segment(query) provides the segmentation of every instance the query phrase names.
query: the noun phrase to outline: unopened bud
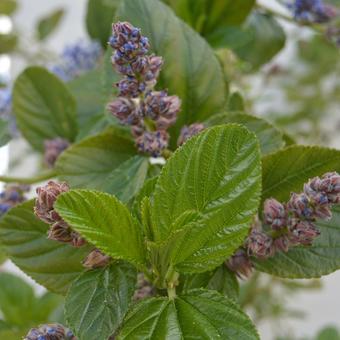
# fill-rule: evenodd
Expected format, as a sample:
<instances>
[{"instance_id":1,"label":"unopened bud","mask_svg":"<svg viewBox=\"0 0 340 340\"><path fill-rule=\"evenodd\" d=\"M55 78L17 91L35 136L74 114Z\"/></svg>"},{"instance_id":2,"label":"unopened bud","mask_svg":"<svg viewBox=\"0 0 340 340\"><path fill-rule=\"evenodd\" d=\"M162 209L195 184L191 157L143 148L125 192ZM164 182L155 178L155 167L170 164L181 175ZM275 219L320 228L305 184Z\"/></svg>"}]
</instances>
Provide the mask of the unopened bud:
<instances>
[{"instance_id":1,"label":"unopened bud","mask_svg":"<svg viewBox=\"0 0 340 340\"><path fill-rule=\"evenodd\" d=\"M236 253L226 262L226 266L232 271L237 274L238 277L243 278L247 278L251 275L253 267L253 266L248 255L247 254L243 249L240 249L236 251Z\"/></svg>"},{"instance_id":2,"label":"unopened bud","mask_svg":"<svg viewBox=\"0 0 340 340\"><path fill-rule=\"evenodd\" d=\"M310 245L313 243L314 239L320 235L320 232L314 224L310 221L302 221L298 219L291 219L289 222L289 238L291 243L295 245L300 245L298 244L306 245Z\"/></svg>"},{"instance_id":3,"label":"unopened bud","mask_svg":"<svg viewBox=\"0 0 340 340\"><path fill-rule=\"evenodd\" d=\"M253 229L247 239L245 244L248 250L248 254L254 256L258 258L267 258L271 256L273 256L275 250L273 244L273 240L270 236L263 232L255 229Z\"/></svg>"},{"instance_id":4,"label":"unopened bud","mask_svg":"<svg viewBox=\"0 0 340 340\"><path fill-rule=\"evenodd\" d=\"M289 201L287 205L288 210L292 213L297 217L299 217L307 219L314 219L313 209L312 208L309 201L308 197L305 193L297 194L296 193L292 193Z\"/></svg>"},{"instance_id":5,"label":"unopened bud","mask_svg":"<svg viewBox=\"0 0 340 340\"><path fill-rule=\"evenodd\" d=\"M136 302L146 298L149 298L156 295L156 290L149 281L146 280L144 274L140 273L139 272L137 279L137 287L132 300Z\"/></svg>"},{"instance_id":6,"label":"unopened bud","mask_svg":"<svg viewBox=\"0 0 340 340\"><path fill-rule=\"evenodd\" d=\"M131 76L127 76L120 81L116 84L119 90L119 96L122 97L127 97L136 98L142 93L146 90L146 84L143 82L139 82L136 78Z\"/></svg>"},{"instance_id":7,"label":"unopened bud","mask_svg":"<svg viewBox=\"0 0 340 340\"><path fill-rule=\"evenodd\" d=\"M54 323L56 324L48 324L40 325L39 328L34 328L29 331L24 340L76 340L76 338L70 330L59 324Z\"/></svg>"},{"instance_id":8,"label":"unopened bud","mask_svg":"<svg viewBox=\"0 0 340 340\"><path fill-rule=\"evenodd\" d=\"M132 100L128 98L118 97L117 99L112 102L108 104L107 108L112 114L114 116L122 123L126 125L132 125L138 123L140 119L137 112L136 106L133 100Z\"/></svg>"},{"instance_id":9,"label":"unopened bud","mask_svg":"<svg viewBox=\"0 0 340 340\"><path fill-rule=\"evenodd\" d=\"M200 123L194 123L188 126L184 126L181 130L180 135L178 139L177 144L179 146L183 144L190 138L196 135L202 131L203 131L205 127L204 124Z\"/></svg>"},{"instance_id":10,"label":"unopened bud","mask_svg":"<svg viewBox=\"0 0 340 340\"><path fill-rule=\"evenodd\" d=\"M70 143L66 140L61 138L54 138L56 139L49 140L45 140L44 143L45 150L44 157L44 161L47 166L51 168L53 167L60 154L66 149L68 148Z\"/></svg>"},{"instance_id":11,"label":"unopened bud","mask_svg":"<svg viewBox=\"0 0 340 340\"><path fill-rule=\"evenodd\" d=\"M53 181L49 181L46 186L39 187L35 190L38 195L34 209L36 216L45 222L50 224L61 220L61 218L54 209L53 206L57 198L61 193L69 191L69 187L66 182L58 183Z\"/></svg>"},{"instance_id":12,"label":"unopened bud","mask_svg":"<svg viewBox=\"0 0 340 340\"><path fill-rule=\"evenodd\" d=\"M89 269L94 269L104 267L110 263L111 259L111 257L104 254L98 249L93 249L84 260L83 262L83 266Z\"/></svg>"}]
</instances>

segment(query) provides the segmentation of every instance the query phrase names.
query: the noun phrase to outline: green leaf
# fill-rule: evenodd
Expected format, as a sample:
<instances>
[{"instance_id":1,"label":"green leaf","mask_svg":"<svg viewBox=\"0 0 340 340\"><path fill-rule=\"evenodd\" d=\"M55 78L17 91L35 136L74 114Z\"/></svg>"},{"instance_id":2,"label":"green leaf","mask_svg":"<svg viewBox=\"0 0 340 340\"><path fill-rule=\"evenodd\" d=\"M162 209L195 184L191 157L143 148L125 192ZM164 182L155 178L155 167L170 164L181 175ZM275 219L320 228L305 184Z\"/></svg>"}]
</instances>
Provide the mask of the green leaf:
<instances>
[{"instance_id":1,"label":"green leaf","mask_svg":"<svg viewBox=\"0 0 340 340\"><path fill-rule=\"evenodd\" d=\"M79 126L81 127L85 124L95 115L101 113L104 117L104 102L103 102L101 85L102 83L100 78L101 74L98 70L93 70L75 78L67 83L66 85L76 100L77 104L78 120Z\"/></svg>"},{"instance_id":2,"label":"green leaf","mask_svg":"<svg viewBox=\"0 0 340 340\"><path fill-rule=\"evenodd\" d=\"M173 263L180 264L179 269L183 271L206 271L217 266L236 249L242 242L247 233L251 219L257 210L261 186L261 169L259 148L256 136L243 127L235 124L230 124L211 128L192 138L173 154L164 167L158 179L153 197L152 216L153 232L158 243L168 239L174 231L174 224L181 216L189 211L196 212L197 218L191 223L176 228L184 230L182 242L176 242L178 247L177 255L173 259Z\"/></svg>"},{"instance_id":3,"label":"green leaf","mask_svg":"<svg viewBox=\"0 0 340 340\"><path fill-rule=\"evenodd\" d=\"M80 340L93 339L106 339L115 332L120 325L127 311L134 293L135 289L137 273L130 265L123 263L117 263L108 267L85 272L77 279L73 283L66 298L65 309L65 314L67 323L71 328Z\"/></svg>"},{"instance_id":4,"label":"green leaf","mask_svg":"<svg viewBox=\"0 0 340 340\"><path fill-rule=\"evenodd\" d=\"M99 40L104 48L106 48L111 32L111 26L114 21L115 12L121 1L122 0L89 0L87 6L86 23L86 27L90 37L96 40Z\"/></svg>"},{"instance_id":5,"label":"green leaf","mask_svg":"<svg viewBox=\"0 0 340 340\"><path fill-rule=\"evenodd\" d=\"M6 252L16 265L34 280L51 291L65 295L69 285L83 270L81 263L89 251L89 247L75 248L68 245L47 239L47 231L49 226L35 217L33 212L34 200L30 200L11 209L0 221L0 241Z\"/></svg>"},{"instance_id":6,"label":"green leaf","mask_svg":"<svg viewBox=\"0 0 340 340\"><path fill-rule=\"evenodd\" d=\"M340 333L337 328L330 326L326 327L323 328L323 329L319 331L315 340L339 340L340 338Z\"/></svg>"},{"instance_id":7,"label":"green leaf","mask_svg":"<svg viewBox=\"0 0 340 340\"><path fill-rule=\"evenodd\" d=\"M239 285L236 277L234 273L229 270L224 264L213 271L196 274L186 275L180 275L180 285L181 293L187 294L190 290L200 288L205 288L211 290L216 290L221 294L236 301L238 300L239 290Z\"/></svg>"},{"instance_id":8,"label":"green leaf","mask_svg":"<svg viewBox=\"0 0 340 340\"><path fill-rule=\"evenodd\" d=\"M9 125L8 121L4 120L5 119L0 119L0 147L6 144L11 140L11 136L9 132Z\"/></svg>"},{"instance_id":9,"label":"green leaf","mask_svg":"<svg viewBox=\"0 0 340 340\"><path fill-rule=\"evenodd\" d=\"M6 34L0 33L0 54L11 53L16 47L18 42L18 38L16 34L12 33Z\"/></svg>"},{"instance_id":10,"label":"green leaf","mask_svg":"<svg viewBox=\"0 0 340 340\"><path fill-rule=\"evenodd\" d=\"M225 104L227 91L221 67L217 58L207 42L176 16L171 9L157 0L124 0L117 13L119 20L125 20L142 29L142 33L149 38L152 51L164 58L164 63L160 77L159 87L168 89L170 94L179 96L182 101L182 108L177 120L176 125L172 130L174 135L171 142L175 145L180 129L183 125L205 120L213 114L221 111Z\"/></svg>"},{"instance_id":11,"label":"green leaf","mask_svg":"<svg viewBox=\"0 0 340 340\"><path fill-rule=\"evenodd\" d=\"M60 23L65 13L64 9L58 9L53 11L53 12L39 20L36 27L38 38L41 41L45 39L52 33L53 33Z\"/></svg>"},{"instance_id":12,"label":"green leaf","mask_svg":"<svg viewBox=\"0 0 340 340\"><path fill-rule=\"evenodd\" d=\"M238 112L246 110L245 109L245 103L244 99L241 94L237 91L233 93L232 93L229 98L228 100L227 107L227 111L238 111Z\"/></svg>"},{"instance_id":13,"label":"green leaf","mask_svg":"<svg viewBox=\"0 0 340 340\"><path fill-rule=\"evenodd\" d=\"M60 179L66 181L73 187L95 189L114 194L121 200L126 202L134 196L142 186L146 177L149 164L148 158L142 156L136 155L136 149L134 143L116 130L111 129L106 132L86 139L70 147L59 157L56 165L56 169Z\"/></svg>"},{"instance_id":14,"label":"green leaf","mask_svg":"<svg viewBox=\"0 0 340 340\"><path fill-rule=\"evenodd\" d=\"M15 0L1 0L0 3L0 14L9 15L13 14L17 8L17 1Z\"/></svg>"},{"instance_id":15,"label":"green leaf","mask_svg":"<svg viewBox=\"0 0 340 340\"><path fill-rule=\"evenodd\" d=\"M256 134L257 138L259 139L261 151L263 155L276 151L283 147L285 144L282 133L272 125L265 120L261 118L247 114L243 113L225 113L221 114L215 115L205 122L207 126L211 126L220 124L233 123L238 123L244 125L248 129Z\"/></svg>"},{"instance_id":16,"label":"green leaf","mask_svg":"<svg viewBox=\"0 0 340 340\"><path fill-rule=\"evenodd\" d=\"M240 58L250 63L255 68L257 68L271 60L285 45L285 34L280 24L270 15L254 12L249 17L245 25L244 30L252 36L252 40L235 49L235 51Z\"/></svg>"},{"instance_id":17,"label":"green leaf","mask_svg":"<svg viewBox=\"0 0 340 340\"><path fill-rule=\"evenodd\" d=\"M263 200L273 197L280 201L288 201L291 192L301 192L303 189L303 184L313 177L320 176L329 171L336 171L340 172L340 151L323 147L311 146L293 145L289 147L267 156L263 158L263 191L262 196Z\"/></svg>"},{"instance_id":18,"label":"green leaf","mask_svg":"<svg viewBox=\"0 0 340 340\"><path fill-rule=\"evenodd\" d=\"M141 230L137 222L133 219L128 210L116 197L99 191L79 190L72 190L59 196L54 206L61 217L90 242L100 249L106 254L118 259L122 259L130 262L138 266L143 265L145 261L144 247Z\"/></svg>"},{"instance_id":19,"label":"green leaf","mask_svg":"<svg viewBox=\"0 0 340 340\"><path fill-rule=\"evenodd\" d=\"M275 256L264 261L256 260L256 268L261 271L277 276L287 278L315 278L332 273L340 268L340 207L338 206L332 208L333 218L329 221L320 221L315 223L321 232L320 236L315 239L312 246L304 247L303 246L293 247L287 253L279 252Z\"/></svg>"},{"instance_id":20,"label":"green leaf","mask_svg":"<svg viewBox=\"0 0 340 340\"><path fill-rule=\"evenodd\" d=\"M13 93L13 110L17 120L18 125L23 135L34 148L41 151L44 149L44 140L61 137L73 142L77 134L76 107L75 100L69 92L63 82L45 69L40 67L29 67L20 74L15 82Z\"/></svg>"},{"instance_id":21,"label":"green leaf","mask_svg":"<svg viewBox=\"0 0 340 340\"><path fill-rule=\"evenodd\" d=\"M130 339L147 340L170 339L174 340L187 339L238 339L242 340L259 339L257 332L251 321L234 302L213 291L196 290L187 295L181 296L174 300L170 300L166 298L154 298L142 301L128 314L118 338L120 340Z\"/></svg>"}]
</instances>

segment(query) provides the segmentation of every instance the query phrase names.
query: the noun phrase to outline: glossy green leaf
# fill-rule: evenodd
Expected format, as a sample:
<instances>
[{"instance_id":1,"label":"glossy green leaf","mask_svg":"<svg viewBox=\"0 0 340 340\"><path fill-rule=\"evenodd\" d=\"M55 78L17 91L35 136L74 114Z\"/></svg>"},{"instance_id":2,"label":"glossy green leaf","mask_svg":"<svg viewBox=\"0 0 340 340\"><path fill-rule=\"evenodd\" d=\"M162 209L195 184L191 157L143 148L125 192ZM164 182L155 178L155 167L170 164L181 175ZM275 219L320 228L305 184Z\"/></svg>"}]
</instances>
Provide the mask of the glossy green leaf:
<instances>
[{"instance_id":1,"label":"glossy green leaf","mask_svg":"<svg viewBox=\"0 0 340 340\"><path fill-rule=\"evenodd\" d=\"M18 38L16 34L12 33L5 34L1 33L0 34L0 54L10 53L13 52L16 47L18 42Z\"/></svg>"},{"instance_id":2,"label":"glossy green leaf","mask_svg":"<svg viewBox=\"0 0 340 340\"><path fill-rule=\"evenodd\" d=\"M68 192L60 195L54 206L63 219L68 223L91 243L100 249L106 254L118 259L122 259L130 262L136 265L143 265L145 261L144 247L140 227L132 217L127 208L114 196L99 191L79 190L72 190Z\"/></svg>"},{"instance_id":3,"label":"glossy green leaf","mask_svg":"<svg viewBox=\"0 0 340 340\"><path fill-rule=\"evenodd\" d=\"M237 339L242 340L259 339L257 332L251 321L234 302L213 291L197 290L187 295L181 296L174 300L170 300L166 298L154 298L145 300L141 302L128 314L121 331L118 336L118 340L149 340L170 339L174 340L189 339Z\"/></svg>"},{"instance_id":4,"label":"glossy green leaf","mask_svg":"<svg viewBox=\"0 0 340 340\"><path fill-rule=\"evenodd\" d=\"M185 124L204 120L213 114L221 111L225 104L227 91L219 62L207 42L177 17L169 7L157 0L124 0L118 11L119 20L125 20L142 29L142 33L149 38L152 51L164 58L164 63L160 77L159 88L167 88L170 94L179 96L182 101L182 108L173 131L174 135L171 142L176 143L180 128Z\"/></svg>"},{"instance_id":5,"label":"glossy green leaf","mask_svg":"<svg viewBox=\"0 0 340 340\"><path fill-rule=\"evenodd\" d=\"M285 45L285 34L280 24L270 15L255 12L250 15L244 27L245 32L252 36L251 40L241 46L237 47L235 51L240 58L250 63L255 68L257 68L271 60Z\"/></svg>"},{"instance_id":6,"label":"glossy green leaf","mask_svg":"<svg viewBox=\"0 0 340 340\"><path fill-rule=\"evenodd\" d=\"M86 23L86 27L90 37L96 40L99 40L104 48L107 48L107 43L111 34L111 26L114 21L115 12L121 1L122 0L89 0L87 6Z\"/></svg>"},{"instance_id":7,"label":"glossy green leaf","mask_svg":"<svg viewBox=\"0 0 340 340\"><path fill-rule=\"evenodd\" d=\"M288 201L291 192L301 192L303 189L303 184L313 177L320 176L329 171L336 171L340 172L340 151L323 147L313 146L294 145L267 156L263 158L263 199L274 197L279 201Z\"/></svg>"},{"instance_id":8,"label":"glossy green leaf","mask_svg":"<svg viewBox=\"0 0 340 340\"><path fill-rule=\"evenodd\" d=\"M340 268L340 207L337 206L332 209L333 213L333 218L329 221L318 221L316 224L321 232L320 236L315 239L312 246L305 247L301 246L297 247L293 247L286 253L278 252L275 256L264 261L256 260L256 268L261 271L277 276L287 278L315 278L332 273Z\"/></svg>"},{"instance_id":9,"label":"glossy green leaf","mask_svg":"<svg viewBox=\"0 0 340 340\"><path fill-rule=\"evenodd\" d=\"M172 263L179 264L179 269L183 271L206 271L217 266L241 244L248 231L250 221L257 209L261 187L261 170L259 146L255 135L243 127L235 124L230 124L211 128L192 138L174 153L163 168L156 185L151 212L152 216L153 232L157 243L168 239L177 230L183 229L184 233L181 242L176 241L177 253L172 259ZM185 224L182 218L189 211L193 212L192 218Z\"/></svg>"},{"instance_id":10,"label":"glossy green leaf","mask_svg":"<svg viewBox=\"0 0 340 340\"><path fill-rule=\"evenodd\" d=\"M13 110L19 127L23 135L34 148L38 150L43 150L44 139L52 139L59 136L73 142L77 134L76 104L74 99L67 89L63 82L45 69L40 67L29 67L20 74L16 80L13 91Z\"/></svg>"},{"instance_id":11,"label":"glossy green leaf","mask_svg":"<svg viewBox=\"0 0 340 340\"><path fill-rule=\"evenodd\" d=\"M9 15L13 14L17 8L17 1L15 0L1 0L0 3L0 14Z\"/></svg>"},{"instance_id":12,"label":"glossy green leaf","mask_svg":"<svg viewBox=\"0 0 340 340\"><path fill-rule=\"evenodd\" d=\"M33 212L34 201L31 200L11 209L0 221L0 241L6 252L16 265L34 280L51 291L65 295L69 285L83 270L81 262L89 252L89 247L75 248L69 245L47 239L48 225L36 218Z\"/></svg>"},{"instance_id":13,"label":"glossy green leaf","mask_svg":"<svg viewBox=\"0 0 340 340\"><path fill-rule=\"evenodd\" d=\"M65 309L65 314L67 323L77 336L79 340L96 339L106 339L115 332L122 322L130 304L135 288L137 274L134 268L127 264L123 263L116 263L104 268L85 272L77 279L73 283L66 298Z\"/></svg>"},{"instance_id":14,"label":"glossy green leaf","mask_svg":"<svg viewBox=\"0 0 340 340\"><path fill-rule=\"evenodd\" d=\"M73 187L95 189L114 194L121 200L125 202L129 201L138 191L142 186L146 177L149 164L148 158L142 156L136 155L136 149L134 143L116 130L111 129L106 132L86 139L68 148L59 158L56 165L56 169L60 179L67 181Z\"/></svg>"},{"instance_id":15,"label":"glossy green leaf","mask_svg":"<svg viewBox=\"0 0 340 340\"><path fill-rule=\"evenodd\" d=\"M220 124L233 123L238 123L244 125L248 129L256 134L257 138L259 139L261 151L263 155L276 151L282 148L285 144L282 133L272 125L265 120L261 118L247 114L243 113L225 113L223 114L219 114L212 117L206 122L207 126L211 126Z\"/></svg>"},{"instance_id":16,"label":"glossy green leaf","mask_svg":"<svg viewBox=\"0 0 340 340\"><path fill-rule=\"evenodd\" d=\"M37 30L38 39L40 40L44 40L45 39L49 36L56 30L62 19L65 13L64 9L57 9L52 12L38 21L36 30Z\"/></svg>"},{"instance_id":17,"label":"glossy green leaf","mask_svg":"<svg viewBox=\"0 0 340 340\"><path fill-rule=\"evenodd\" d=\"M6 144L10 141L11 137L9 131L9 125L8 121L4 120L5 119L0 119L0 147Z\"/></svg>"}]
</instances>

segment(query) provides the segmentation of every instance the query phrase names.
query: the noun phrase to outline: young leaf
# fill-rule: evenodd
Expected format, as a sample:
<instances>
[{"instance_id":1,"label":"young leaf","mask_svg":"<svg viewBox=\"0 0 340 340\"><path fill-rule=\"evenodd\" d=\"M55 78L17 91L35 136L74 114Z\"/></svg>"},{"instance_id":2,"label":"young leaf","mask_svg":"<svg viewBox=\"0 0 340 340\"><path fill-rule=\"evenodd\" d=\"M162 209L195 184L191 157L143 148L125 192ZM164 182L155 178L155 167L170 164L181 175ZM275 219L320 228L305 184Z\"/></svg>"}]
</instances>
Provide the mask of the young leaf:
<instances>
[{"instance_id":1,"label":"young leaf","mask_svg":"<svg viewBox=\"0 0 340 340\"><path fill-rule=\"evenodd\" d=\"M252 37L250 41L247 37L248 42L240 46L235 49L236 54L242 59L250 63L255 68L257 68L271 60L284 46L286 37L283 29L279 23L277 22L275 18L269 15L256 12L250 15L245 25L244 30Z\"/></svg>"},{"instance_id":2,"label":"young leaf","mask_svg":"<svg viewBox=\"0 0 340 340\"><path fill-rule=\"evenodd\" d=\"M311 146L294 145L267 156L263 158L263 187L262 200L273 197L280 201L288 201L291 192L301 192L303 189L303 184L313 177L320 176L329 171L336 171L340 172L340 151L323 147Z\"/></svg>"},{"instance_id":3,"label":"young leaf","mask_svg":"<svg viewBox=\"0 0 340 340\"><path fill-rule=\"evenodd\" d=\"M45 39L57 28L65 13L64 9L59 9L54 11L47 16L38 21L37 28L37 32L39 40L43 40Z\"/></svg>"},{"instance_id":4,"label":"young leaf","mask_svg":"<svg viewBox=\"0 0 340 340\"><path fill-rule=\"evenodd\" d=\"M205 40L177 17L170 8L157 0L124 0L117 13L117 17L121 20L125 20L142 29L142 33L149 38L152 51L163 57L165 62L161 73L159 87L168 89L171 95L178 95L182 101L182 107L177 120L172 140L175 144L180 130L183 125L205 120L211 115L221 111L225 104L227 91L221 67L212 50Z\"/></svg>"},{"instance_id":5,"label":"young leaf","mask_svg":"<svg viewBox=\"0 0 340 340\"><path fill-rule=\"evenodd\" d=\"M72 146L68 149L59 157L56 165L56 169L60 179L67 181L73 187L77 187L101 190L115 195L120 199L126 202L134 196L142 186L146 178L149 163L146 157L136 155L136 149L132 141L124 136L117 130L111 129L103 133L86 139Z\"/></svg>"},{"instance_id":6,"label":"young leaf","mask_svg":"<svg viewBox=\"0 0 340 340\"><path fill-rule=\"evenodd\" d=\"M65 316L68 324L80 340L93 339L106 339L115 332L120 325L126 313L131 302L132 296L134 294L137 274L133 267L125 263L116 263L107 267L85 272L77 279L73 282L66 298L65 307Z\"/></svg>"},{"instance_id":7,"label":"young leaf","mask_svg":"<svg viewBox=\"0 0 340 340\"><path fill-rule=\"evenodd\" d=\"M81 262L89 252L89 247L76 248L54 241L47 239L47 231L49 226L37 218L33 212L34 201L30 200L18 206L13 208L1 219L0 226L0 241L6 251L13 262L28 275L37 282L51 291L61 294L65 294L69 285L83 270Z\"/></svg>"},{"instance_id":8,"label":"young leaf","mask_svg":"<svg viewBox=\"0 0 340 340\"><path fill-rule=\"evenodd\" d=\"M99 40L105 49L111 32L111 25L114 20L115 12L121 1L122 0L109 0L111 1L103 0L89 0L87 5L86 24L87 30L90 37L96 40Z\"/></svg>"},{"instance_id":9,"label":"young leaf","mask_svg":"<svg viewBox=\"0 0 340 340\"><path fill-rule=\"evenodd\" d=\"M67 223L80 233L91 243L100 249L106 254L118 259L122 259L130 262L138 266L144 265L145 261L144 247L140 228L136 220L133 219L128 210L116 197L99 191L79 190L72 190L61 195L56 202L54 206L57 211Z\"/></svg>"},{"instance_id":10,"label":"young leaf","mask_svg":"<svg viewBox=\"0 0 340 340\"><path fill-rule=\"evenodd\" d=\"M172 340L189 339L235 339L250 340L259 339L257 332L251 321L234 302L213 291L201 290L196 290L187 295L181 296L173 300L165 298L154 298L145 300L136 305L134 309L128 314L124 323L121 331L118 336L118 340L132 340L136 339L143 340L174 339Z\"/></svg>"},{"instance_id":11,"label":"young leaf","mask_svg":"<svg viewBox=\"0 0 340 340\"><path fill-rule=\"evenodd\" d=\"M75 101L61 80L43 68L34 66L28 68L21 73L16 80L13 91L13 110L17 120L18 125L23 135L34 148L41 151L44 149L44 140L59 137L72 141L75 139L77 132L76 107Z\"/></svg>"},{"instance_id":12,"label":"young leaf","mask_svg":"<svg viewBox=\"0 0 340 340\"><path fill-rule=\"evenodd\" d=\"M183 271L206 271L217 266L237 248L242 242L247 233L251 220L256 212L258 205L261 187L261 168L259 147L255 135L239 125L231 124L211 128L192 138L174 153L163 168L156 185L151 212L152 216L153 232L158 243L169 238L173 232L172 223L187 211L194 211L198 217L186 226L181 226L184 232L181 242L176 242L177 250L172 259L174 264L180 264L179 269Z\"/></svg>"},{"instance_id":13,"label":"young leaf","mask_svg":"<svg viewBox=\"0 0 340 340\"><path fill-rule=\"evenodd\" d=\"M257 138L259 139L261 151L263 155L276 151L283 147L285 143L284 144L283 134L271 124L262 118L239 112L237 113L224 113L215 115L205 122L206 126L211 126L221 124L232 123L236 123L244 125L248 129L256 134Z\"/></svg>"},{"instance_id":14,"label":"young leaf","mask_svg":"<svg viewBox=\"0 0 340 340\"><path fill-rule=\"evenodd\" d=\"M340 268L340 207L337 206L332 209L333 217L330 221L319 221L316 224L321 233L314 241L312 245L307 247L300 246L291 248L287 253L279 252L273 257L263 261L259 260L256 261L256 268L261 271L280 277L289 278L315 278L332 273Z\"/></svg>"}]
</instances>

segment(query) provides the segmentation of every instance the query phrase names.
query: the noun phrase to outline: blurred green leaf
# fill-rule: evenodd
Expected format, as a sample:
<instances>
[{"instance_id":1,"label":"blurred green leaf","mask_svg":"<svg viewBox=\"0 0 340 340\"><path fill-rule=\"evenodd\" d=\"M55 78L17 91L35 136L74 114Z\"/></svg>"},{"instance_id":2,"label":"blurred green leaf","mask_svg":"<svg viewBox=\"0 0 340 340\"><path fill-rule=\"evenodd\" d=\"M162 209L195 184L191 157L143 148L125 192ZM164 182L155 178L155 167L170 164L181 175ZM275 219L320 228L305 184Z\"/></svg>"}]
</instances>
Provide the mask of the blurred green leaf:
<instances>
[{"instance_id":1,"label":"blurred green leaf","mask_svg":"<svg viewBox=\"0 0 340 340\"><path fill-rule=\"evenodd\" d=\"M59 136L73 142L77 134L77 127L76 104L74 99L63 82L54 75L41 67L27 67L18 77L15 82L13 92L13 110L19 127L23 135L34 148L40 151L44 151L44 141L47 139L53 139Z\"/></svg>"},{"instance_id":2,"label":"blurred green leaf","mask_svg":"<svg viewBox=\"0 0 340 340\"><path fill-rule=\"evenodd\" d=\"M0 14L9 15L13 14L16 11L18 4L16 0L0 0Z\"/></svg>"},{"instance_id":3,"label":"blurred green leaf","mask_svg":"<svg viewBox=\"0 0 340 340\"><path fill-rule=\"evenodd\" d=\"M9 132L9 125L8 121L5 120L0 118L0 147L6 144L11 140L11 136Z\"/></svg>"},{"instance_id":4,"label":"blurred green leaf","mask_svg":"<svg viewBox=\"0 0 340 340\"><path fill-rule=\"evenodd\" d=\"M254 12L249 17L244 26L244 30L253 36L250 41L236 48L235 49L236 54L242 59L250 63L255 69L268 62L284 47L286 38L285 39L285 34L280 24L276 20L275 18L269 15L256 12Z\"/></svg>"},{"instance_id":5,"label":"blurred green leaf","mask_svg":"<svg viewBox=\"0 0 340 340\"><path fill-rule=\"evenodd\" d=\"M338 329L336 327L328 326L319 331L319 332L317 335L315 340L339 340L340 338L340 333Z\"/></svg>"},{"instance_id":6,"label":"blurred green leaf","mask_svg":"<svg viewBox=\"0 0 340 340\"><path fill-rule=\"evenodd\" d=\"M13 33L10 33L6 34L0 33L0 54L11 53L15 49L17 45L18 39L17 35Z\"/></svg>"},{"instance_id":7,"label":"blurred green leaf","mask_svg":"<svg viewBox=\"0 0 340 340\"><path fill-rule=\"evenodd\" d=\"M107 48L107 44L111 33L111 26L114 21L116 10L122 1L120 0L89 0L87 6L86 23L86 27L90 37L96 40L99 40L104 48Z\"/></svg>"},{"instance_id":8,"label":"blurred green leaf","mask_svg":"<svg viewBox=\"0 0 340 340\"><path fill-rule=\"evenodd\" d=\"M65 13L65 9L57 9L51 13L46 16L42 18L38 21L36 29L38 37L39 40L43 40L45 39L55 31L60 23Z\"/></svg>"}]
</instances>

